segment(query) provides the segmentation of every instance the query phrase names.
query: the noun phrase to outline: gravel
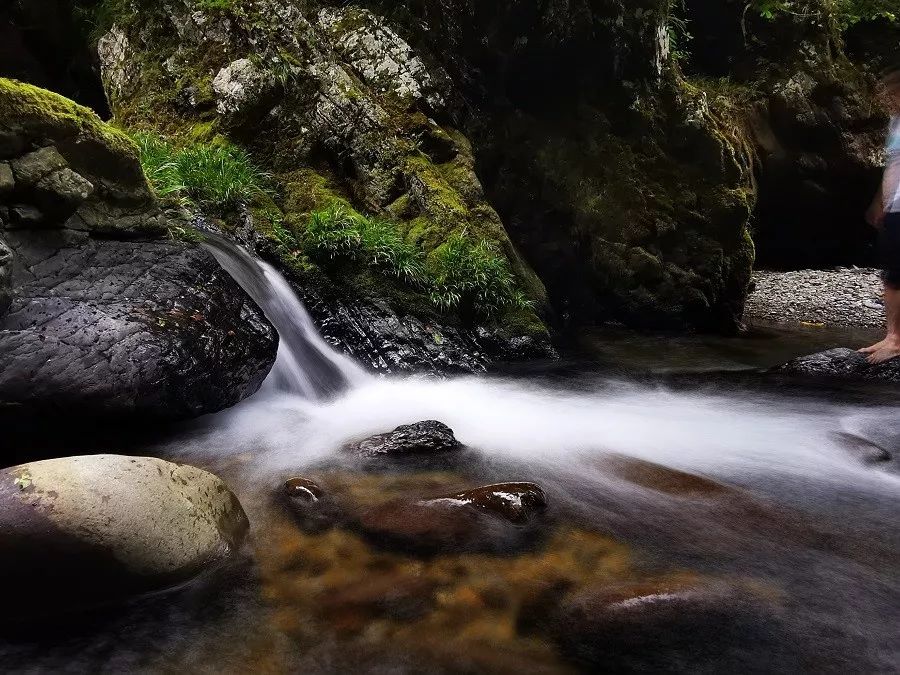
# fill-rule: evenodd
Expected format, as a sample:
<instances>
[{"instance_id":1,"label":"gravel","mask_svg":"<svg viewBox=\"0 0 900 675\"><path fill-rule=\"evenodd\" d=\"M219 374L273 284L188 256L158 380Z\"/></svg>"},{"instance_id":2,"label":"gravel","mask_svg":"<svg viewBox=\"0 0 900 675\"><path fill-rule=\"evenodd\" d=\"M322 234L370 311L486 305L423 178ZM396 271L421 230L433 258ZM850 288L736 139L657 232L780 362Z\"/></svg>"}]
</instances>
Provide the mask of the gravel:
<instances>
[{"instance_id":1,"label":"gravel","mask_svg":"<svg viewBox=\"0 0 900 675\"><path fill-rule=\"evenodd\" d=\"M885 318L883 304L881 299L882 287L879 270L864 268L838 268L830 270L803 270L787 272L757 271L753 276L755 288L748 298L744 319L748 324L791 324L795 323L877 328L884 326Z\"/></svg>"}]
</instances>

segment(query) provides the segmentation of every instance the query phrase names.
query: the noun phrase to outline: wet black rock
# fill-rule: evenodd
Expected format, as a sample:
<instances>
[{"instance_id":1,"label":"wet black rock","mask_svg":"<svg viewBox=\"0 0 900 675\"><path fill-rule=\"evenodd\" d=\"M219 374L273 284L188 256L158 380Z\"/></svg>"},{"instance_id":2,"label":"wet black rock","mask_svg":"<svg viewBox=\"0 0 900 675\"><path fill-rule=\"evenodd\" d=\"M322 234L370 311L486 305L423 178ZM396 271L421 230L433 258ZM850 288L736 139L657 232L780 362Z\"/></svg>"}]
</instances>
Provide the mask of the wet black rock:
<instances>
[{"instance_id":1,"label":"wet black rock","mask_svg":"<svg viewBox=\"0 0 900 675\"><path fill-rule=\"evenodd\" d=\"M558 356L547 337L509 336L500 330L454 326L444 322L423 320L409 312L398 311L385 301L353 297L351 293L339 289L292 284L327 341L374 370L387 373L484 373L493 363L522 361L529 359L552 359Z\"/></svg>"},{"instance_id":2,"label":"wet black rock","mask_svg":"<svg viewBox=\"0 0 900 675\"><path fill-rule=\"evenodd\" d=\"M542 490L536 485L527 483L512 483L481 487L447 496L416 501L394 500L364 511L356 517L357 525L372 543L387 548L428 555L444 552L472 551L476 552L503 553L529 546L536 541L540 532L540 520L533 517L546 507L546 499Z\"/></svg>"},{"instance_id":3,"label":"wet black rock","mask_svg":"<svg viewBox=\"0 0 900 675\"><path fill-rule=\"evenodd\" d=\"M344 450L364 458L389 457L416 455L433 455L460 450L462 446L449 427L440 422L431 420L400 426L390 432L372 436L362 441L345 446Z\"/></svg>"},{"instance_id":4,"label":"wet black rock","mask_svg":"<svg viewBox=\"0 0 900 675\"><path fill-rule=\"evenodd\" d=\"M69 229L51 230L10 230L6 235L13 252L13 302L0 321L0 404L15 404L19 410L52 408L74 414L134 414L171 418L195 416L229 407L257 390L274 362L278 336L253 302L203 248L173 241L131 241L100 239Z\"/></svg>"},{"instance_id":5,"label":"wet black rock","mask_svg":"<svg viewBox=\"0 0 900 675\"><path fill-rule=\"evenodd\" d=\"M838 348L797 358L775 369L774 372L789 375L828 379L870 381L889 383L900 383L900 358L895 359L878 364L869 364L865 355L848 348Z\"/></svg>"},{"instance_id":6,"label":"wet black rock","mask_svg":"<svg viewBox=\"0 0 900 675\"><path fill-rule=\"evenodd\" d=\"M545 509L547 505L546 495L540 486L526 482L515 482L490 485L468 490L425 502L427 504L451 504L461 506L469 506L484 510L514 523L522 524L527 522L533 517Z\"/></svg>"}]
</instances>

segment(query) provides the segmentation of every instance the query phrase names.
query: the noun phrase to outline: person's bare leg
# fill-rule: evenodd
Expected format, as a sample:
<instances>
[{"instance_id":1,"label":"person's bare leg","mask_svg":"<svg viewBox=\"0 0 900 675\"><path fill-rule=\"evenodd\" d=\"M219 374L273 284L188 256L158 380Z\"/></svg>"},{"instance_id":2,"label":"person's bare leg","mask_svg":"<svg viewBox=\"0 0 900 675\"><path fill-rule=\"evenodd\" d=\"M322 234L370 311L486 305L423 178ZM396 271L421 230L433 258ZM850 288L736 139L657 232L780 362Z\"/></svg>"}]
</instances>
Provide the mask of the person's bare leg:
<instances>
[{"instance_id":1,"label":"person's bare leg","mask_svg":"<svg viewBox=\"0 0 900 675\"><path fill-rule=\"evenodd\" d=\"M887 316L888 331L885 340L881 342L876 350L868 355L869 363L881 363L900 356L900 290L892 285L885 284L885 304Z\"/></svg>"},{"instance_id":2,"label":"person's bare leg","mask_svg":"<svg viewBox=\"0 0 900 675\"><path fill-rule=\"evenodd\" d=\"M891 305L889 301L889 296L893 289L885 283L884 285L883 295L887 319L887 327L888 333L886 337L880 341L870 346L859 349L858 352L865 354L872 354L884 347L890 339L892 327L894 323L891 318L890 314L891 310Z\"/></svg>"}]
</instances>

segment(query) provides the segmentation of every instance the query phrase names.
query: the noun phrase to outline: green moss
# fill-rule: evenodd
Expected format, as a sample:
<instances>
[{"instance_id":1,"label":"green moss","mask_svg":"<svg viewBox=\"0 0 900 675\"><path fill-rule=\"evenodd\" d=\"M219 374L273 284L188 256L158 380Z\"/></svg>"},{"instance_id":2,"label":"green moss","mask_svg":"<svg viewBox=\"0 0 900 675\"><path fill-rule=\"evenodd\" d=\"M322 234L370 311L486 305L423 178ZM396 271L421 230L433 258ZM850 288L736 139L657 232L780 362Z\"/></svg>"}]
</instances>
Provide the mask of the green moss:
<instances>
[{"instance_id":1,"label":"green moss","mask_svg":"<svg viewBox=\"0 0 900 675\"><path fill-rule=\"evenodd\" d=\"M15 80L0 78L0 125L6 128L22 130L31 137L47 137L57 140L78 138L106 150L110 155L137 159L137 147L126 134L105 123L91 110L55 93Z\"/></svg>"}]
</instances>

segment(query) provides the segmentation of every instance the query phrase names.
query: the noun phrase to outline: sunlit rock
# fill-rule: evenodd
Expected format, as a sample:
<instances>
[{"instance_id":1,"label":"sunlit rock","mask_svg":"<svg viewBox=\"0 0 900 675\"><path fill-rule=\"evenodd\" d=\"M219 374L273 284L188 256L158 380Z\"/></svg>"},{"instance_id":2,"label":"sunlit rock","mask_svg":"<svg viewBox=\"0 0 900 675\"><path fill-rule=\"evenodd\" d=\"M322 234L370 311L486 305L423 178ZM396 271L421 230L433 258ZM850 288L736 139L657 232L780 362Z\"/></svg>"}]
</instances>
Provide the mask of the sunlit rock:
<instances>
[{"instance_id":1,"label":"sunlit rock","mask_svg":"<svg viewBox=\"0 0 900 675\"><path fill-rule=\"evenodd\" d=\"M6 618L54 614L103 605L147 592L170 588L189 580L231 558L240 548L250 525L236 497L220 479L200 469L156 459L106 455L95 455L33 462L0 471L0 570L6 583L4 593L8 608Z\"/></svg>"}]
</instances>

